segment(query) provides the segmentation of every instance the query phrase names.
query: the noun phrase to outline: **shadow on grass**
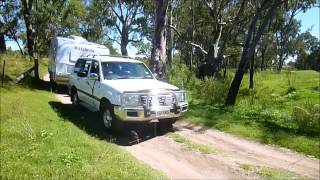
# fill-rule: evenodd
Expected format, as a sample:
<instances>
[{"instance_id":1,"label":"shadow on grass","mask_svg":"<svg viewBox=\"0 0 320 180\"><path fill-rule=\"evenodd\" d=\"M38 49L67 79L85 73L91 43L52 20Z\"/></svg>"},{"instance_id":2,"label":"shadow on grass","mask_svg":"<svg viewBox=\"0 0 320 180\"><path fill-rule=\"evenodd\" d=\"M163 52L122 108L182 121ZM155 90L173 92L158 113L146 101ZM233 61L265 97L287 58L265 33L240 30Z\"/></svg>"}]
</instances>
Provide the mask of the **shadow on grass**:
<instances>
[{"instance_id":1,"label":"shadow on grass","mask_svg":"<svg viewBox=\"0 0 320 180\"><path fill-rule=\"evenodd\" d=\"M229 112L225 109L223 107L219 107L211 106L203 104L190 104L188 112L186 118L191 118L191 119L195 118L200 120L197 122L199 120L194 120L197 121L194 123L199 123L204 125L208 127L217 127L215 126L221 122L221 120L222 120L228 116L225 115L229 115Z\"/></svg>"},{"instance_id":2,"label":"shadow on grass","mask_svg":"<svg viewBox=\"0 0 320 180\"><path fill-rule=\"evenodd\" d=\"M84 131L88 134L101 140L103 140L123 146L127 146L142 142L146 140L150 139L154 137L154 128L153 124L149 123L141 123L136 122L126 123L124 126L123 133L119 134L116 134L106 130L103 125L102 121L100 121L99 114L95 113L89 111L83 107L76 108L71 104L64 104L60 102L51 101L49 104L58 114L62 118L67 121L70 121L80 129ZM168 132L168 129L163 128L158 125L156 130L157 136L162 135Z\"/></svg>"},{"instance_id":3,"label":"shadow on grass","mask_svg":"<svg viewBox=\"0 0 320 180\"><path fill-rule=\"evenodd\" d=\"M21 85L32 90L34 89L39 90L47 91L51 91L51 86L50 82L45 81L40 79L38 80L33 78L29 76L28 76L19 83Z\"/></svg>"}]
</instances>

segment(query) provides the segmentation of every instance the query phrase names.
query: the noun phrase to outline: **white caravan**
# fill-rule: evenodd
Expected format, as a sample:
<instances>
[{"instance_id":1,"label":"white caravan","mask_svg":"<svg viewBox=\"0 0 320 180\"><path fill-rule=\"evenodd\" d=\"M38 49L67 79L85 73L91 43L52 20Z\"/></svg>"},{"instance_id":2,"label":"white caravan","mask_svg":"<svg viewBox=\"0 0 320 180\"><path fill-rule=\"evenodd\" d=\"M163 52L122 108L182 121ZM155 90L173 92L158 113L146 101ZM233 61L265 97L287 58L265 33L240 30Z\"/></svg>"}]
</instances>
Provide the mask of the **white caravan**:
<instances>
[{"instance_id":1,"label":"white caravan","mask_svg":"<svg viewBox=\"0 0 320 180\"><path fill-rule=\"evenodd\" d=\"M48 69L49 74L51 83L54 83L58 85L69 85L69 76L73 71L75 63L79 57L85 57L91 55L109 55L109 50L106 46L90 42L83 38L78 36L71 36L67 37L56 37L52 39L51 43L49 60Z\"/></svg>"}]
</instances>

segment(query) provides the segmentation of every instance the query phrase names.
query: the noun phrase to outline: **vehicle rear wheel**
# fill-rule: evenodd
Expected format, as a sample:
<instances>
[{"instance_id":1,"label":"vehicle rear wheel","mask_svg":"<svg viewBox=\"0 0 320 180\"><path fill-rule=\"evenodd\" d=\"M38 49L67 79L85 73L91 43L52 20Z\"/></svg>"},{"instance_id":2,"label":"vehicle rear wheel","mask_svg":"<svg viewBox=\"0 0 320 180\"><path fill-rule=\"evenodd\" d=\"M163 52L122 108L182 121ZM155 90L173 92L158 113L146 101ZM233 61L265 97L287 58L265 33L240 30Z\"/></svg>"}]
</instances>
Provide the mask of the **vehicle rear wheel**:
<instances>
[{"instance_id":1,"label":"vehicle rear wheel","mask_svg":"<svg viewBox=\"0 0 320 180\"><path fill-rule=\"evenodd\" d=\"M79 105L80 101L76 90L75 90L71 93L71 97L72 105L75 107L79 107Z\"/></svg>"},{"instance_id":2,"label":"vehicle rear wheel","mask_svg":"<svg viewBox=\"0 0 320 180\"><path fill-rule=\"evenodd\" d=\"M52 91L56 91L57 87L57 85L53 78L53 73L49 72L49 74L51 89Z\"/></svg>"}]
</instances>

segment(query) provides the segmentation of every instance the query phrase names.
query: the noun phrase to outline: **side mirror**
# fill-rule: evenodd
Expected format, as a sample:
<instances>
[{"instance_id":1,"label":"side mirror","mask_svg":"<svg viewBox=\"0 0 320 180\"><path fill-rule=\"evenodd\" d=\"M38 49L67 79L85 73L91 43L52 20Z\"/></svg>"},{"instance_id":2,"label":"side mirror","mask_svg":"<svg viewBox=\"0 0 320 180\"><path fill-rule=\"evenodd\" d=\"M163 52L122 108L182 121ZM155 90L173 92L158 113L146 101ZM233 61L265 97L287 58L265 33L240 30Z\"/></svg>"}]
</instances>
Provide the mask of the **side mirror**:
<instances>
[{"instance_id":1,"label":"side mirror","mask_svg":"<svg viewBox=\"0 0 320 180\"><path fill-rule=\"evenodd\" d=\"M99 77L97 73L90 73L89 75L89 79L92 80L99 80Z\"/></svg>"},{"instance_id":2,"label":"side mirror","mask_svg":"<svg viewBox=\"0 0 320 180\"><path fill-rule=\"evenodd\" d=\"M79 71L81 72L77 72L77 75L80 77L86 77L87 75L87 73L83 71Z\"/></svg>"}]
</instances>

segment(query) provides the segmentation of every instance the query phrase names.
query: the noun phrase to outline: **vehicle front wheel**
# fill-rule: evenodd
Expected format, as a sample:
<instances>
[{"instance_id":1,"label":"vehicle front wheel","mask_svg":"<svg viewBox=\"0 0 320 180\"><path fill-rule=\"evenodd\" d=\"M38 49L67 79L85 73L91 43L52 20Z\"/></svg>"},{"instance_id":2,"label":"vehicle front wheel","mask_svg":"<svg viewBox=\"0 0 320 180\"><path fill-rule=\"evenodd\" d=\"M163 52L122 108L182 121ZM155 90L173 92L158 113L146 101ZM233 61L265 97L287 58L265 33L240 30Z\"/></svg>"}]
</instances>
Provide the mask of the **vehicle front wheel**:
<instances>
[{"instance_id":1,"label":"vehicle front wheel","mask_svg":"<svg viewBox=\"0 0 320 180\"><path fill-rule=\"evenodd\" d=\"M160 127L169 130L167 129L172 129L173 128L173 124L175 123L177 119L175 118L171 118L173 119L166 119L160 120Z\"/></svg>"},{"instance_id":2,"label":"vehicle front wheel","mask_svg":"<svg viewBox=\"0 0 320 180\"><path fill-rule=\"evenodd\" d=\"M115 133L121 133L123 128L122 125L121 121L116 119L114 114L113 107L110 103L102 103L100 111L101 117L104 127L108 130L110 130L114 132Z\"/></svg>"}]
</instances>

